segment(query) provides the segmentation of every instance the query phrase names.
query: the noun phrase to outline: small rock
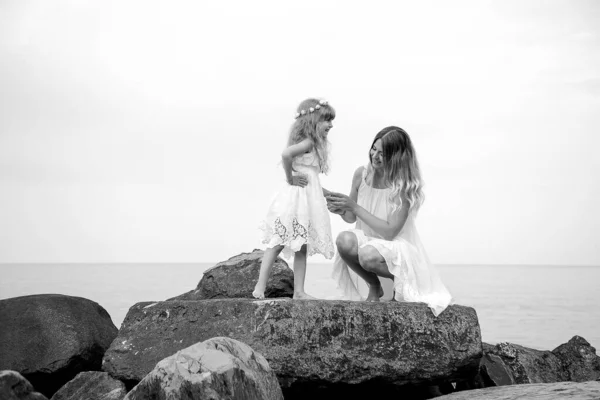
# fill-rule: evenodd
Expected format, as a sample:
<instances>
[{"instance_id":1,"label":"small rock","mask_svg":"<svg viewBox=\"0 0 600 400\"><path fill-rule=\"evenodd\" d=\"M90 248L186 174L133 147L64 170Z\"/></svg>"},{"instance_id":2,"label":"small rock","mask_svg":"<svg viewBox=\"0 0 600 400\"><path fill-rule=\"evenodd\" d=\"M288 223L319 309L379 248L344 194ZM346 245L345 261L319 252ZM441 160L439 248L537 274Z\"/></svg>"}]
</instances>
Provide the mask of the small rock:
<instances>
[{"instance_id":1,"label":"small rock","mask_svg":"<svg viewBox=\"0 0 600 400\"><path fill-rule=\"evenodd\" d=\"M126 396L127 392L125 386L122 382L111 377L105 372L100 372L94 371L92 372L84 372L80 373L72 380L66 384L55 393L51 400L121 400Z\"/></svg>"},{"instance_id":2,"label":"small rock","mask_svg":"<svg viewBox=\"0 0 600 400\"><path fill-rule=\"evenodd\" d=\"M507 343L500 343L489 350L488 354L493 354L499 357L508 368L514 379L517 384L528 383L548 383L565 381L569 379L563 368L561 361L556 355L549 351L544 351L532 349L515 344Z\"/></svg>"},{"instance_id":3,"label":"small rock","mask_svg":"<svg viewBox=\"0 0 600 400\"><path fill-rule=\"evenodd\" d=\"M45 396L35 391L31 383L20 374L18 372L9 370L0 371L0 399L5 400L48 400Z\"/></svg>"}]
</instances>

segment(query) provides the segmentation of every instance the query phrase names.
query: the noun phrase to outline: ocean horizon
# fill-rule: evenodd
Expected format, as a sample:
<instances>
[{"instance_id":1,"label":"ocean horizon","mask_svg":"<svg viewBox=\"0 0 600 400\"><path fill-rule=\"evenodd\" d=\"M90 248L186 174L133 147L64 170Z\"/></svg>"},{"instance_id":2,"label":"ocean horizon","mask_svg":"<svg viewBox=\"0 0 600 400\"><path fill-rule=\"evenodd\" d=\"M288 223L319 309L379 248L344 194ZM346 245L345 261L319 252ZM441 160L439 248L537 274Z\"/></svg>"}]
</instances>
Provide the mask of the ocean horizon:
<instances>
[{"instance_id":1,"label":"ocean horizon","mask_svg":"<svg viewBox=\"0 0 600 400\"><path fill-rule=\"evenodd\" d=\"M510 342L541 350L551 350L576 335L584 337L595 347L600 346L600 313L596 308L600 300L600 291L597 287L600 280L600 266L509 265L479 264L437 264L442 279L453 295L454 303L472 307L477 311L484 343ZM37 294L55 293L83 297L96 302L106 309L115 325L119 327L131 306L142 301L162 301L194 289L202 277L203 272L217 263L23 263L0 264L0 299ZM335 299L340 295L331 276L332 263L313 263L309 260L306 282L307 292L321 299Z\"/></svg>"}]
</instances>

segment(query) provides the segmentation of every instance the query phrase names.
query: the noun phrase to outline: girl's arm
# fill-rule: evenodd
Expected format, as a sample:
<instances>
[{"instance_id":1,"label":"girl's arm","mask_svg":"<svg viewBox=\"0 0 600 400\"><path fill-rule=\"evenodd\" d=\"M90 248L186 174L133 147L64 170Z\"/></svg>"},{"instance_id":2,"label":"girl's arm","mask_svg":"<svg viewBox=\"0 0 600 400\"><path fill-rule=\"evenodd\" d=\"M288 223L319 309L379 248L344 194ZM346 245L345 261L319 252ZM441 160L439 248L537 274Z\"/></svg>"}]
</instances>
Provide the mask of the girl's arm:
<instances>
[{"instance_id":1,"label":"girl's arm","mask_svg":"<svg viewBox=\"0 0 600 400\"><path fill-rule=\"evenodd\" d=\"M293 158L297 156L305 153L313 149L313 142L307 138L300 142L292 145L286 148L282 153L282 162L287 182L291 185L306 186L307 182L306 176L302 174L303 175L296 176L292 175L292 164Z\"/></svg>"},{"instance_id":2,"label":"girl's arm","mask_svg":"<svg viewBox=\"0 0 600 400\"><path fill-rule=\"evenodd\" d=\"M338 208L332 205L331 201L334 197L329 196L336 196L336 193L327 191L326 197L328 201L328 208L330 208L330 211L340 215L344 221L348 223L352 223L356 222L356 216L350 209L346 208ZM349 199L356 203L358 196L358 191L362 179L362 175L364 167L359 167L354 173L353 177L352 182Z\"/></svg>"}]
</instances>

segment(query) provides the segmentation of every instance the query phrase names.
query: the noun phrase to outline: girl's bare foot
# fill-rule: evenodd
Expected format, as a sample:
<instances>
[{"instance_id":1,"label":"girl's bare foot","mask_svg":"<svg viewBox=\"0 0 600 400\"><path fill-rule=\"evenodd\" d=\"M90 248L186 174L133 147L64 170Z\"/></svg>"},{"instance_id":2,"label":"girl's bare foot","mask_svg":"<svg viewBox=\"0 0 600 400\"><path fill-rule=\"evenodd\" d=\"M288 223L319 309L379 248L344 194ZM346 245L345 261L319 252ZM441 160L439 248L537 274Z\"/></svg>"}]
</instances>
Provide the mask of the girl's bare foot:
<instances>
[{"instance_id":1,"label":"girl's bare foot","mask_svg":"<svg viewBox=\"0 0 600 400\"><path fill-rule=\"evenodd\" d=\"M315 300L318 299L304 292L294 292L293 299L298 300Z\"/></svg>"},{"instance_id":2,"label":"girl's bare foot","mask_svg":"<svg viewBox=\"0 0 600 400\"><path fill-rule=\"evenodd\" d=\"M264 291L261 291L257 289L255 289L252 293L253 297L259 299L263 299L265 298L264 293Z\"/></svg>"},{"instance_id":3,"label":"girl's bare foot","mask_svg":"<svg viewBox=\"0 0 600 400\"><path fill-rule=\"evenodd\" d=\"M369 292L366 301L377 302L379 302L381 297L385 294L382 287L379 283L378 285L368 285L369 287Z\"/></svg>"}]
</instances>

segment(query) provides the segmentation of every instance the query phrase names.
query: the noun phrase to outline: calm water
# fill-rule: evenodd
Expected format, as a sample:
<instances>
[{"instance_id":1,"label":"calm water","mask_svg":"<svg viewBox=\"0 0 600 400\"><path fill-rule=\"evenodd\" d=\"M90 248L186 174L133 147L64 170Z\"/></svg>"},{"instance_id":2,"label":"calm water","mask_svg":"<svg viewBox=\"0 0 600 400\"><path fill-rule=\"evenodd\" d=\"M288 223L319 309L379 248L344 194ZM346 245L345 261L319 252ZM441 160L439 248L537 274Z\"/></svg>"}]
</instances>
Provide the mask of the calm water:
<instances>
[{"instance_id":1,"label":"calm water","mask_svg":"<svg viewBox=\"0 0 600 400\"><path fill-rule=\"evenodd\" d=\"M477 311L484 341L490 343L507 341L539 349L552 349L576 335L584 336L594 347L600 347L600 312L597 307L600 302L600 267L550 266L475 266L443 265L438 267L441 276L453 295L457 304L473 306ZM108 311L117 327L121 324L129 308L137 302L167 299L195 288L204 270L215 264L201 264L32 264L0 264L0 299L32 294L57 293L84 297L97 302ZM330 277L331 264L309 264L306 286L308 292L321 298L334 298L339 295Z\"/></svg>"}]
</instances>

